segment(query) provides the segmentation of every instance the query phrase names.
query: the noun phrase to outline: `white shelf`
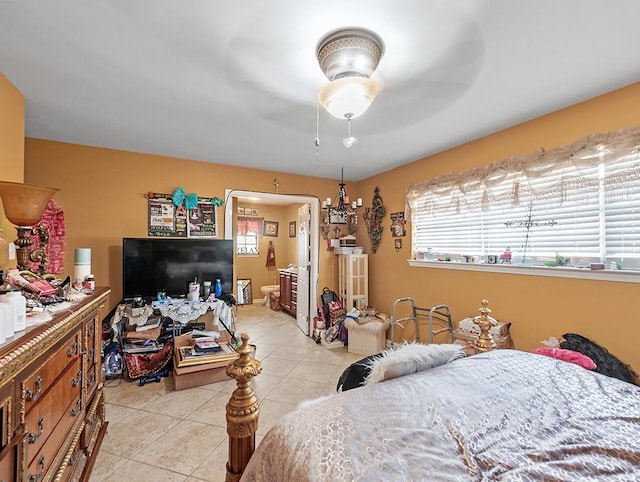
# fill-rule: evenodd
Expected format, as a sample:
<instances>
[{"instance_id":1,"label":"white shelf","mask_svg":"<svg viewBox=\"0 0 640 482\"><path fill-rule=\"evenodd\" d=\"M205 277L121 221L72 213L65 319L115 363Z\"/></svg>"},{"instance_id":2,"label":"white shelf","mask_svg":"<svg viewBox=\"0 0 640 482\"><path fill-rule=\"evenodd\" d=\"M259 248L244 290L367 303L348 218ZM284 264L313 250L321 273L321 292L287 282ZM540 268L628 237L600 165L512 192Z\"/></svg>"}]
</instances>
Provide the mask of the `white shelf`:
<instances>
[{"instance_id":1,"label":"white shelf","mask_svg":"<svg viewBox=\"0 0 640 482\"><path fill-rule=\"evenodd\" d=\"M353 307L362 309L368 306L368 255L364 254L347 254L345 255L338 255L338 265L339 269L338 280L338 294L344 307L349 311Z\"/></svg>"}]
</instances>

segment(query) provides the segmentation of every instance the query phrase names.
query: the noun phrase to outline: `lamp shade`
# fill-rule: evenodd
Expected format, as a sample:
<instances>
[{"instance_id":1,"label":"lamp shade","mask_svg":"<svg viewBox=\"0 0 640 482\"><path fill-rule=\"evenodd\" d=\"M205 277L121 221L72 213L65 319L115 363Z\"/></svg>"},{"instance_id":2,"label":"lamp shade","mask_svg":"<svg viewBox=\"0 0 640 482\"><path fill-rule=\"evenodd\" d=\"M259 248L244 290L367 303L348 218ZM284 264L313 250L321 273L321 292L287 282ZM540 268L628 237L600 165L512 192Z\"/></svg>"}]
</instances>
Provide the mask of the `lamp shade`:
<instances>
[{"instance_id":1,"label":"lamp shade","mask_svg":"<svg viewBox=\"0 0 640 482\"><path fill-rule=\"evenodd\" d=\"M364 77L344 77L325 84L320 90L318 94L318 99L321 105L332 115L340 119L349 119L357 117L364 113L369 107L377 95L378 91L377 84L371 79Z\"/></svg>"},{"instance_id":2,"label":"lamp shade","mask_svg":"<svg viewBox=\"0 0 640 482\"><path fill-rule=\"evenodd\" d=\"M5 216L11 223L17 226L27 227L31 227L38 223L42 217L43 213L48 201L59 189L35 186L25 184L0 181L0 196L2 199Z\"/></svg>"}]
</instances>

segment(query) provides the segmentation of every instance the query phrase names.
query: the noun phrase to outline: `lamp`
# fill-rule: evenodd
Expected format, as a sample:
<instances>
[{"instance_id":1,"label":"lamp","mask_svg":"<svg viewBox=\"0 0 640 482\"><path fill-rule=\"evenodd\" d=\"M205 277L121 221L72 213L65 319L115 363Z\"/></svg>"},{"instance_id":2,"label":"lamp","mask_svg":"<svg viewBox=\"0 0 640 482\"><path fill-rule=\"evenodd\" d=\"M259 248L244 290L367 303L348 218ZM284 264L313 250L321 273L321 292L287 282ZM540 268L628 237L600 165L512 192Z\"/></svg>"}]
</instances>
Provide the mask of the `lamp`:
<instances>
[{"instance_id":1,"label":"lamp","mask_svg":"<svg viewBox=\"0 0 640 482\"><path fill-rule=\"evenodd\" d=\"M349 224L349 234L354 234L357 227L357 210L363 205L361 197L354 201L350 201L349 197L346 192L345 185L343 178L343 169L342 167L341 180L338 193L333 199L329 197L323 201L323 208L327 213L327 224Z\"/></svg>"},{"instance_id":2,"label":"lamp","mask_svg":"<svg viewBox=\"0 0 640 482\"><path fill-rule=\"evenodd\" d=\"M350 120L363 114L369 107L378 94L378 86L370 77L377 67L384 52L384 45L382 39L375 33L367 29L355 27L350 27L332 31L323 37L317 44L316 53L319 65L329 82L321 88L318 94L319 103L332 115L337 118Z\"/></svg>"},{"instance_id":3,"label":"lamp","mask_svg":"<svg viewBox=\"0 0 640 482\"><path fill-rule=\"evenodd\" d=\"M6 218L17 227L18 239L14 241L17 257L17 269L22 270L28 270L28 261L36 261L46 265L46 258L43 246L30 253L30 247L33 243L31 236L34 227L41 219L48 200L59 190L57 189L35 186L24 184L0 181L0 197L3 203Z\"/></svg>"}]
</instances>

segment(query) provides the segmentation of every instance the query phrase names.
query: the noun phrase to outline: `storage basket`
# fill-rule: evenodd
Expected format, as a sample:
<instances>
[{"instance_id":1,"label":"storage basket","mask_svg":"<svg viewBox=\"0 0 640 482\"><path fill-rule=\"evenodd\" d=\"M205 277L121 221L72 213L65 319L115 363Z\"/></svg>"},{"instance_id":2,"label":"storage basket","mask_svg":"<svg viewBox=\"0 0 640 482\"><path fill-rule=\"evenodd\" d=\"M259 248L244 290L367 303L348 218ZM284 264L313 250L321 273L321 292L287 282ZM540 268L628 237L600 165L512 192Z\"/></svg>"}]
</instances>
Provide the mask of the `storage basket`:
<instances>
[{"instance_id":1,"label":"storage basket","mask_svg":"<svg viewBox=\"0 0 640 482\"><path fill-rule=\"evenodd\" d=\"M385 349L386 337L386 332L391 323L389 317L383 320L375 317L365 318L361 323L350 317L345 318L345 325L348 331L348 352L367 356L379 353Z\"/></svg>"}]
</instances>

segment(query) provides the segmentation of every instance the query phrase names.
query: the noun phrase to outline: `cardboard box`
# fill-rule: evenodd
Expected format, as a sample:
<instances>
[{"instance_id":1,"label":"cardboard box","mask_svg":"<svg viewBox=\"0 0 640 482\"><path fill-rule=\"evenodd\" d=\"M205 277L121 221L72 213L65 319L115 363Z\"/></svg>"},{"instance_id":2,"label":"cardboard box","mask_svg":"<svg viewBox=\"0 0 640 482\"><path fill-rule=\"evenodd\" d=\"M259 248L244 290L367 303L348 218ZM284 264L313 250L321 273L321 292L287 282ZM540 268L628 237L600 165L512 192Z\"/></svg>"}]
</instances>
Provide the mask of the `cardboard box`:
<instances>
[{"instance_id":1,"label":"cardboard box","mask_svg":"<svg viewBox=\"0 0 640 482\"><path fill-rule=\"evenodd\" d=\"M179 390L190 388L222 381L230 380L226 373L226 366L231 362L227 360L223 361L183 367L178 367L178 348L190 345L192 338L190 333L174 337L174 365L173 369L174 389Z\"/></svg>"}]
</instances>

